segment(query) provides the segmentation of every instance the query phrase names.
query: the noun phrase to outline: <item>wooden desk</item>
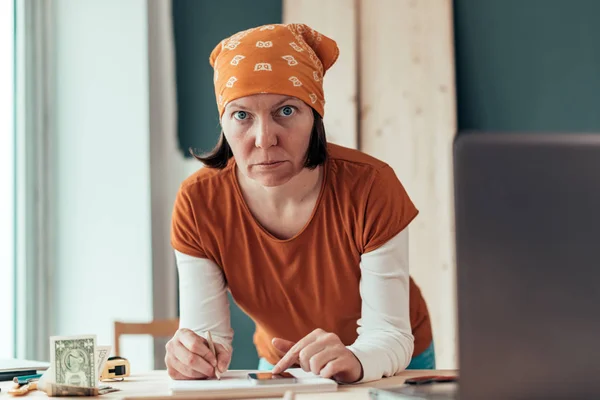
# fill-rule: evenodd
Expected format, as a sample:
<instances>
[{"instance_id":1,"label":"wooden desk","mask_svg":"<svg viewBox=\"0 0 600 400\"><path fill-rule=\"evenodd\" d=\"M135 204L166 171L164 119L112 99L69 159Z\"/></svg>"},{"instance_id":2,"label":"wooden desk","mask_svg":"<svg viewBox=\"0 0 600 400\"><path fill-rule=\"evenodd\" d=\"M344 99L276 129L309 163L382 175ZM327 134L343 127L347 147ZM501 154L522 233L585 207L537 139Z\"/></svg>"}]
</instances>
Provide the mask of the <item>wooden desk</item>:
<instances>
[{"instance_id":1,"label":"wooden desk","mask_svg":"<svg viewBox=\"0 0 600 400\"><path fill-rule=\"evenodd\" d=\"M165 371L153 371L146 373L135 374L121 382L106 382L105 384L119 388L122 391L106 394L99 397L102 399L128 399L134 397L146 397L150 398L173 397L179 398L184 396L171 396L169 389L169 378ZM324 400L334 400L338 399L357 400L364 400L368 399L368 389L372 387L379 387L383 388L401 385L405 379L412 377L426 375L452 375L457 374L457 371L451 370L438 370L434 371L428 370L413 370L409 371L405 371L396 376L362 384L348 385L340 385L337 392L325 393L300 394L296 395L296 399L301 400L311 399ZM13 382L0 382L0 387L2 390L0 394L0 399L4 400L20 398L8 396L7 392L12 386ZM43 392L35 391L28 394L24 399L28 397L47 397ZM76 399L72 397L64 399Z\"/></svg>"}]
</instances>

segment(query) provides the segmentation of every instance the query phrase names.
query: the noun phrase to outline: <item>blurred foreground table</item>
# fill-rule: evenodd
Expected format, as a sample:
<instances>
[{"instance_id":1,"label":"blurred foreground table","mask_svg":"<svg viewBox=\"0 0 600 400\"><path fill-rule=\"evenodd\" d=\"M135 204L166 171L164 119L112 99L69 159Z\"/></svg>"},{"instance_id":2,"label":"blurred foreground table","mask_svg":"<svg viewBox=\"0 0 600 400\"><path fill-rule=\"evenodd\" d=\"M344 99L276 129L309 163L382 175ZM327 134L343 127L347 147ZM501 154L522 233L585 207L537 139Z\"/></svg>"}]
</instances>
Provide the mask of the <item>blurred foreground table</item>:
<instances>
[{"instance_id":1,"label":"blurred foreground table","mask_svg":"<svg viewBox=\"0 0 600 400\"><path fill-rule=\"evenodd\" d=\"M120 391L97 396L101 399L146 399L159 400L165 398L190 398L194 395L171 395L169 388L170 379L165 370L135 374L120 382L102 382L104 384L118 388ZM459 373L454 370L406 370L396 376L362 384L346 385L339 385L337 392L323 393L312 393L298 394L294 397L299 400L313 399L320 400L350 399L355 400L368 400L368 389L374 387L384 388L389 387L396 387L403 384L406 378L429 375L455 375ZM0 382L0 397L3 400L20 398L7 395L8 390L15 384L11 382ZM47 397L44 392L34 391L21 398L34 397ZM66 397L63 399L77 399L77 397Z\"/></svg>"}]
</instances>

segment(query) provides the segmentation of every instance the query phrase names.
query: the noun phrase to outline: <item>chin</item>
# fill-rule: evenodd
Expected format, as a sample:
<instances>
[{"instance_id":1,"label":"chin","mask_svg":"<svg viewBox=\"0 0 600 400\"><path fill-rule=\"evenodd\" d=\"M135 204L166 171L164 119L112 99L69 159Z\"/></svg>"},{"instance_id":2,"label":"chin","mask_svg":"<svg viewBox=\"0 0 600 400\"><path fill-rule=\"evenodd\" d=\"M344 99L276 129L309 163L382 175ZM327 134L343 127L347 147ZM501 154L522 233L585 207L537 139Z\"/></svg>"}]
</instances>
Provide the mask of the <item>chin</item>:
<instances>
[{"instance_id":1,"label":"chin","mask_svg":"<svg viewBox=\"0 0 600 400\"><path fill-rule=\"evenodd\" d=\"M253 180L257 183L265 187L276 187L284 184L290 181L297 173L295 170L288 165L283 165L283 166L276 168L272 170L261 170L257 168L249 171L248 177Z\"/></svg>"},{"instance_id":2,"label":"chin","mask_svg":"<svg viewBox=\"0 0 600 400\"><path fill-rule=\"evenodd\" d=\"M254 181L265 187L275 187L280 186L288 182L292 177L291 175L279 176L265 176L264 174L260 174L260 175L251 177Z\"/></svg>"}]
</instances>

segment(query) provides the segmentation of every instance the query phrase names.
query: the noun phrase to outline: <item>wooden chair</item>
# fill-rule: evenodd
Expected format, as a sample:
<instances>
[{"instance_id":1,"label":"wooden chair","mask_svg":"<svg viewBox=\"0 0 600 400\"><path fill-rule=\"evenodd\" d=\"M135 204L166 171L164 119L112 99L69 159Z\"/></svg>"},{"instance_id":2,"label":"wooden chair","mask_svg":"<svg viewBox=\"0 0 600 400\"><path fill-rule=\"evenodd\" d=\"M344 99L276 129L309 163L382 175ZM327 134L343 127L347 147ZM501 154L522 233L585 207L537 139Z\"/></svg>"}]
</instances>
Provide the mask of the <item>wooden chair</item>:
<instances>
[{"instance_id":1,"label":"wooden chair","mask_svg":"<svg viewBox=\"0 0 600 400\"><path fill-rule=\"evenodd\" d=\"M179 318L172 319L156 320L145 323L133 323L117 321L114 322L114 337L115 355L120 357L120 337L123 335L150 335L154 338L165 337L171 337L175 334L179 327Z\"/></svg>"}]
</instances>

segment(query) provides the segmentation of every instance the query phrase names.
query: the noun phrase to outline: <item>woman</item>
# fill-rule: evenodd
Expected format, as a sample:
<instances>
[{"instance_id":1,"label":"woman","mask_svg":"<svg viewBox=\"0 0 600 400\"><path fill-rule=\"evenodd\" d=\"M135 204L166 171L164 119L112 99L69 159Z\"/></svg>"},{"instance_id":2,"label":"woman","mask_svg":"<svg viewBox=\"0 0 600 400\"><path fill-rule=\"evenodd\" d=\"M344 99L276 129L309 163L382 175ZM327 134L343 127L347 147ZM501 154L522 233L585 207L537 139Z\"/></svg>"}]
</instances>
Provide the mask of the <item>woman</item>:
<instances>
[{"instance_id":1,"label":"woman","mask_svg":"<svg viewBox=\"0 0 600 400\"><path fill-rule=\"evenodd\" d=\"M183 182L177 196L172 219L172 244L175 250L180 280L180 329L167 346L166 364L173 379L196 379L210 377L227 369L232 356L232 335L226 289L256 324L254 341L261 359L260 368L278 373L293 365L345 383L363 382L394 374L406 368L435 368L429 313L419 290L409 276L407 226L418 213L390 166L358 151L327 143L322 119L324 112L323 76L339 56L336 42L303 24L263 26L244 31L222 41L211 53L216 96L223 132L213 153L198 158L206 165ZM216 346L216 358L210 351L204 335L210 330Z\"/></svg>"}]
</instances>

